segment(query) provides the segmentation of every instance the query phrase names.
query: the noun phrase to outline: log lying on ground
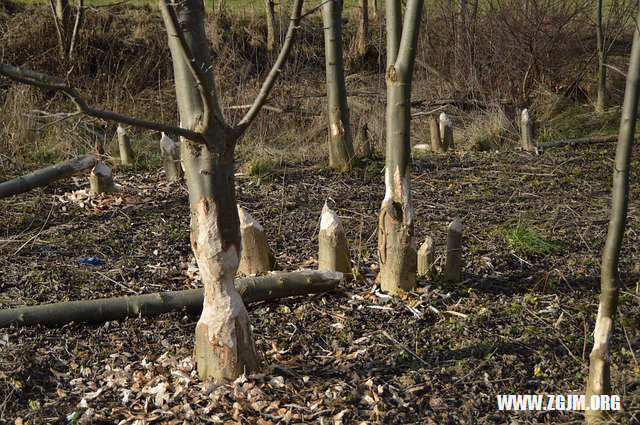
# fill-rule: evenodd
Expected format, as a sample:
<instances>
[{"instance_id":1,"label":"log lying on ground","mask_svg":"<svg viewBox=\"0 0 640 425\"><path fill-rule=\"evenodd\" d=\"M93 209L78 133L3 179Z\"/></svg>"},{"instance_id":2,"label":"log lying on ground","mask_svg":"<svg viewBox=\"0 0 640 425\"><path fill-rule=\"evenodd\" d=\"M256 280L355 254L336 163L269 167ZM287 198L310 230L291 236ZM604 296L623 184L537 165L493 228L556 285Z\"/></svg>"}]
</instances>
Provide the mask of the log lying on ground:
<instances>
[{"instance_id":1,"label":"log lying on ground","mask_svg":"<svg viewBox=\"0 0 640 425\"><path fill-rule=\"evenodd\" d=\"M77 157L36 171L31 173L0 184L0 199L27 192L35 188L46 186L56 181L76 175L86 171L96 166L97 160L94 156L88 155Z\"/></svg>"},{"instance_id":2,"label":"log lying on ground","mask_svg":"<svg viewBox=\"0 0 640 425\"><path fill-rule=\"evenodd\" d=\"M21 325L30 325L39 324L47 326L58 326L72 322L81 322L98 323L130 317L159 315L174 310L184 310L190 314L201 314L203 302L203 288L197 289L93 300L73 301L0 310L0 328L14 323ZM303 295L334 290L343 278L343 273L325 270L323 271L305 271L282 273L259 277L236 279L235 285L245 304L263 301L271 301L286 297Z\"/></svg>"},{"instance_id":3,"label":"log lying on ground","mask_svg":"<svg viewBox=\"0 0 640 425\"><path fill-rule=\"evenodd\" d=\"M542 149L561 146L572 146L582 144L587 144L606 143L617 142L618 138L618 135L611 135L613 136L592 137L572 139L560 140L537 143L537 149Z\"/></svg>"}]
</instances>

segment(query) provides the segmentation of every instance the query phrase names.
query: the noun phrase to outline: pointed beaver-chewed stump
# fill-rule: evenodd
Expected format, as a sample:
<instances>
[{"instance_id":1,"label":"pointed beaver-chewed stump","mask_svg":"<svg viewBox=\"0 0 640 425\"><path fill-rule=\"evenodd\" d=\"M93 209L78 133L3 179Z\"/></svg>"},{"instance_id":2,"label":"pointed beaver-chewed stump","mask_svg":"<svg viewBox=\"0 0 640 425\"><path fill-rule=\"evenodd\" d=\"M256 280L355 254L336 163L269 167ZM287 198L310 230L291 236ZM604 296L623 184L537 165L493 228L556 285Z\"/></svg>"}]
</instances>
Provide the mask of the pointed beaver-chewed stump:
<instances>
[{"instance_id":1,"label":"pointed beaver-chewed stump","mask_svg":"<svg viewBox=\"0 0 640 425\"><path fill-rule=\"evenodd\" d=\"M348 279L352 277L352 273L350 257L348 245L344 230L340 219L336 213L325 204L321 213L320 229L318 237L319 244L318 270L331 270L344 273L345 277Z\"/></svg>"},{"instance_id":2,"label":"pointed beaver-chewed stump","mask_svg":"<svg viewBox=\"0 0 640 425\"><path fill-rule=\"evenodd\" d=\"M444 275L445 282L458 282L462 281L462 224L460 219L457 218L449 224L447 239L447 246Z\"/></svg>"},{"instance_id":3,"label":"pointed beaver-chewed stump","mask_svg":"<svg viewBox=\"0 0 640 425\"><path fill-rule=\"evenodd\" d=\"M241 256L238 271L246 276L264 273L272 270L275 264L275 258L269 247L264 229L257 220L256 220L243 208L238 205L238 213L240 222L241 240Z\"/></svg>"},{"instance_id":4,"label":"pointed beaver-chewed stump","mask_svg":"<svg viewBox=\"0 0 640 425\"><path fill-rule=\"evenodd\" d=\"M118 125L117 131L119 150L121 164L129 166L133 164L133 155L129 136L126 130L120 125Z\"/></svg>"},{"instance_id":5,"label":"pointed beaver-chewed stump","mask_svg":"<svg viewBox=\"0 0 640 425\"><path fill-rule=\"evenodd\" d=\"M455 149L454 143L453 134L452 122L444 112L442 112L439 117L440 134L442 141L443 146L445 151L449 149Z\"/></svg>"},{"instance_id":6,"label":"pointed beaver-chewed stump","mask_svg":"<svg viewBox=\"0 0 640 425\"><path fill-rule=\"evenodd\" d=\"M433 152L442 153L446 152L445 146L443 145L438 124L438 121L434 115L430 115L429 118L430 129L431 143L431 148Z\"/></svg>"},{"instance_id":7,"label":"pointed beaver-chewed stump","mask_svg":"<svg viewBox=\"0 0 640 425\"><path fill-rule=\"evenodd\" d=\"M181 181L183 177L183 173L179 157L178 146L172 139L163 132L162 133L162 137L160 143L161 153L165 174L168 181L173 182Z\"/></svg>"},{"instance_id":8,"label":"pointed beaver-chewed stump","mask_svg":"<svg viewBox=\"0 0 640 425\"><path fill-rule=\"evenodd\" d=\"M357 135L357 145L359 148L360 157L364 159L367 158L371 158L373 151L370 140L369 135L367 122L361 125L361 126L359 131Z\"/></svg>"},{"instance_id":9,"label":"pointed beaver-chewed stump","mask_svg":"<svg viewBox=\"0 0 640 425\"><path fill-rule=\"evenodd\" d=\"M99 161L94 167L91 172L90 177L90 190L91 194L95 196L104 193L112 193L116 191L112 176L112 172L110 168L104 163Z\"/></svg>"},{"instance_id":10,"label":"pointed beaver-chewed stump","mask_svg":"<svg viewBox=\"0 0 640 425\"><path fill-rule=\"evenodd\" d=\"M433 276L434 272L435 258L435 249L432 237L428 235L425 241L418 251L418 255L417 259L418 263L418 276Z\"/></svg>"},{"instance_id":11,"label":"pointed beaver-chewed stump","mask_svg":"<svg viewBox=\"0 0 640 425\"><path fill-rule=\"evenodd\" d=\"M523 150L530 152L535 152L536 148L534 144L534 140L533 129L528 109L523 109L521 116L521 146Z\"/></svg>"}]
</instances>

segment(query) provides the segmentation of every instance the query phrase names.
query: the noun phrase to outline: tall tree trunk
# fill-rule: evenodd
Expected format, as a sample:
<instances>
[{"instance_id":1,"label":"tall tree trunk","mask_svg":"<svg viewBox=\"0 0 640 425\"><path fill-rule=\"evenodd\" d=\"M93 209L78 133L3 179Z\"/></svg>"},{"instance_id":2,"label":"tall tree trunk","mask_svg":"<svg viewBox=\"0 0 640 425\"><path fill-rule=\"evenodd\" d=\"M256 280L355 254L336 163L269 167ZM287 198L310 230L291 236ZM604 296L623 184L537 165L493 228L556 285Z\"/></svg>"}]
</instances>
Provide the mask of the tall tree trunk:
<instances>
[{"instance_id":1,"label":"tall tree trunk","mask_svg":"<svg viewBox=\"0 0 640 425\"><path fill-rule=\"evenodd\" d=\"M259 364L247 311L233 284L239 262L240 248L240 233L234 186L234 155L235 141L229 130L221 125L222 121L214 83L209 48L204 29L204 8L202 0L172 0L180 24L184 31L184 36L212 92L214 120L203 130L208 143L198 143L181 137L180 144L189 196L191 216L191 242L204 287L204 301L202 314L196 328L195 355L199 375L203 378L232 379L243 373L258 370ZM177 101L182 126L197 131L205 115L205 108L194 77L182 53L177 37L168 30L169 45L173 62Z\"/></svg>"},{"instance_id":2,"label":"tall tree trunk","mask_svg":"<svg viewBox=\"0 0 640 425\"><path fill-rule=\"evenodd\" d=\"M627 76L624 100L614 167L611 216L601 266L601 289L600 302L594 332L594 345L590 355L590 366L587 384L587 406L590 406L591 395L611 394L610 365L610 342L613 334L620 282L618 267L621 247L626 224L628 206L629 172L640 89L640 29L636 26ZM605 418L606 412L602 410L586 410L586 422L590 424L601 423Z\"/></svg>"},{"instance_id":3,"label":"tall tree trunk","mask_svg":"<svg viewBox=\"0 0 640 425\"><path fill-rule=\"evenodd\" d=\"M329 155L329 167L345 172L350 169L355 156L353 148L352 137L349 119L349 111L347 102L343 60L342 37L342 20L340 0L329 0L323 3L322 8L324 31L326 74L328 117L329 129L328 133Z\"/></svg>"},{"instance_id":4,"label":"tall tree trunk","mask_svg":"<svg viewBox=\"0 0 640 425\"><path fill-rule=\"evenodd\" d=\"M387 0L386 5L387 45L387 68L386 75L387 97L386 122L386 162L385 179L386 193L380 210L378 240L380 267L380 283L383 290L392 293L411 290L415 287L417 266L417 255L414 234L414 215L410 187L410 119L411 87L423 0L408 0L402 30L400 0Z\"/></svg>"},{"instance_id":5,"label":"tall tree trunk","mask_svg":"<svg viewBox=\"0 0 640 425\"><path fill-rule=\"evenodd\" d=\"M273 0L264 0L265 6L266 15L267 23L267 52L272 53L276 48L276 33L275 10L275 4Z\"/></svg>"},{"instance_id":6,"label":"tall tree trunk","mask_svg":"<svg viewBox=\"0 0 640 425\"><path fill-rule=\"evenodd\" d=\"M367 51L367 42L369 29L368 6L368 0L360 0L360 17L357 35L357 52L360 57L366 56Z\"/></svg>"},{"instance_id":7,"label":"tall tree trunk","mask_svg":"<svg viewBox=\"0 0 640 425\"><path fill-rule=\"evenodd\" d=\"M605 40L603 31L602 20L602 16L603 0L598 0L596 6L596 34L598 63L598 86L597 93L596 112L600 113L603 112L606 106L606 54L604 44Z\"/></svg>"}]
</instances>

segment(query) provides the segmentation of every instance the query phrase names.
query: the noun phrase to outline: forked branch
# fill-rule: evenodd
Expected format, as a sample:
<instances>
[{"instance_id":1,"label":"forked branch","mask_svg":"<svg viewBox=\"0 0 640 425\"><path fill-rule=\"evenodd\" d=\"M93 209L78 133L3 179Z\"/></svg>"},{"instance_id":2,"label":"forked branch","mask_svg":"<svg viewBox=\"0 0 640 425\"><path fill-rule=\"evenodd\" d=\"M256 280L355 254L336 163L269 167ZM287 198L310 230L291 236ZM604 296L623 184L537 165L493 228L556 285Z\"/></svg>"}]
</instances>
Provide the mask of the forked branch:
<instances>
[{"instance_id":1,"label":"forked branch","mask_svg":"<svg viewBox=\"0 0 640 425\"><path fill-rule=\"evenodd\" d=\"M89 107L81 95L70 85L66 82L58 78L42 73L7 64L0 64L0 74L12 80L26 84L38 87L45 90L59 91L63 93L73 102L80 113L97 118L129 125L140 128L144 128L167 133L173 133L194 141L204 143L204 139L201 133L178 127L156 122L144 120L119 114L112 112Z\"/></svg>"},{"instance_id":2,"label":"forked branch","mask_svg":"<svg viewBox=\"0 0 640 425\"><path fill-rule=\"evenodd\" d=\"M173 7L168 4L168 0L158 0L159 7L168 30L178 40L179 48L196 82L199 94L203 102L204 110L203 128L208 128L213 120L217 119L224 128L226 126L221 117L215 116L215 106L212 89L207 81L206 76L202 68L198 63L188 44Z\"/></svg>"},{"instance_id":3,"label":"forked branch","mask_svg":"<svg viewBox=\"0 0 640 425\"><path fill-rule=\"evenodd\" d=\"M233 136L237 139L243 134L251 123L255 118L265 103L284 62L286 61L295 40L296 33L300 23L303 0L295 0L290 18L290 21L285 40L282 46L278 56L275 62L252 105L245 115L238 124L232 131Z\"/></svg>"}]
</instances>

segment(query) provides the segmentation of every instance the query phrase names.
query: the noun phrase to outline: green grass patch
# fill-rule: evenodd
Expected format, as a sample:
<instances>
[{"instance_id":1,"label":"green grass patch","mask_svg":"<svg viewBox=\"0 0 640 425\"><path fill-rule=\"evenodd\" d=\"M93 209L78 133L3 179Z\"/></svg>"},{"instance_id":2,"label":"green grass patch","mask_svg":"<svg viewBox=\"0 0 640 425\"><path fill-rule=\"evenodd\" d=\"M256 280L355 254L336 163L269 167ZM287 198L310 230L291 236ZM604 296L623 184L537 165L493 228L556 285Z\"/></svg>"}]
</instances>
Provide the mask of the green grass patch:
<instances>
[{"instance_id":1,"label":"green grass patch","mask_svg":"<svg viewBox=\"0 0 640 425\"><path fill-rule=\"evenodd\" d=\"M541 236L539 232L530 228L529 224L525 222L518 222L516 226L507 232L506 237L507 242L510 248L526 254L541 255L551 254L556 248L555 243Z\"/></svg>"},{"instance_id":2,"label":"green grass patch","mask_svg":"<svg viewBox=\"0 0 640 425\"><path fill-rule=\"evenodd\" d=\"M260 158L261 159L255 159L247 163L246 167L246 171L247 175L255 179L258 184L262 182L270 179L276 174L277 170L276 164L269 160Z\"/></svg>"}]
</instances>

